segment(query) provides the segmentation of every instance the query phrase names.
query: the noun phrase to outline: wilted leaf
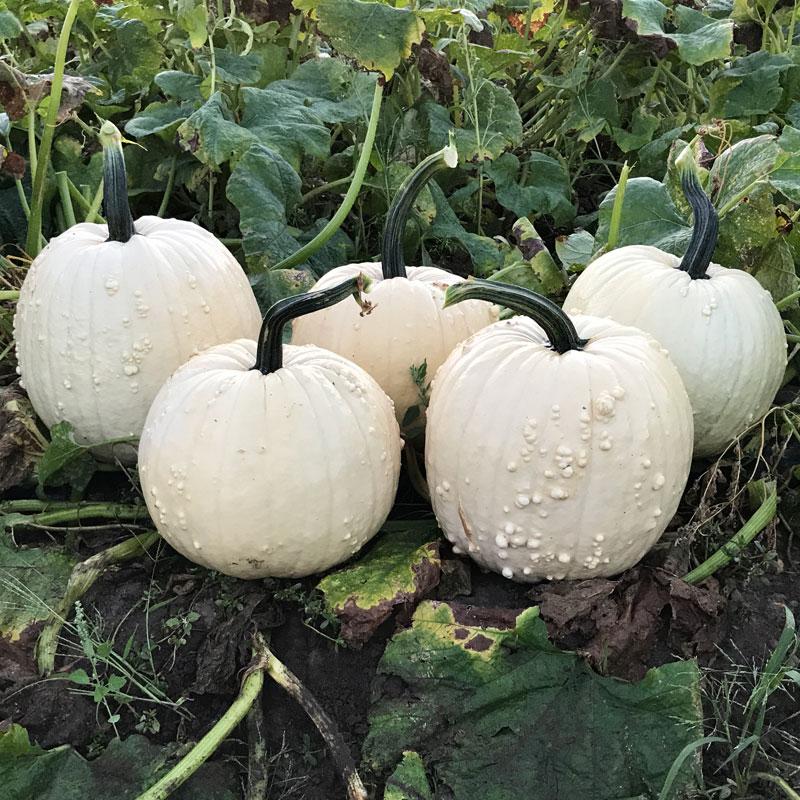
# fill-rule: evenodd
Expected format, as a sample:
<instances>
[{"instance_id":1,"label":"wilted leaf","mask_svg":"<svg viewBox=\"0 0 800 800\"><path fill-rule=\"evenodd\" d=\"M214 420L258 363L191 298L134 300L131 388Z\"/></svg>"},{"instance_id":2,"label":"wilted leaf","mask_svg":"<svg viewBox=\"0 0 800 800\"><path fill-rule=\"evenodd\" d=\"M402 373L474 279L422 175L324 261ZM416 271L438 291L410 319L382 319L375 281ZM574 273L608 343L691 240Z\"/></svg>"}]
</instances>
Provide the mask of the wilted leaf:
<instances>
[{"instance_id":1,"label":"wilted leaf","mask_svg":"<svg viewBox=\"0 0 800 800\"><path fill-rule=\"evenodd\" d=\"M98 800L117 800L135 797L158 780L176 749L174 744L163 748L139 735L130 736L124 740L114 738L98 758L88 762L69 745L45 750L30 742L27 731L19 725L11 724L0 732L0 774L5 800L82 800L88 797ZM219 760L204 765L182 786L171 795L177 800L235 800L239 797L237 768L234 764Z\"/></svg>"},{"instance_id":2,"label":"wilted leaf","mask_svg":"<svg viewBox=\"0 0 800 800\"><path fill-rule=\"evenodd\" d=\"M189 37L192 48L197 49L203 46L208 38L208 10L205 0L177 0L177 21L179 26L185 30Z\"/></svg>"},{"instance_id":3,"label":"wilted leaf","mask_svg":"<svg viewBox=\"0 0 800 800\"><path fill-rule=\"evenodd\" d=\"M77 490L83 490L96 470L96 463L91 455L89 448L76 442L71 424L65 420L53 426L50 431L51 441L37 465L37 478L41 487L51 484L59 485L68 484Z\"/></svg>"},{"instance_id":4,"label":"wilted leaf","mask_svg":"<svg viewBox=\"0 0 800 800\"><path fill-rule=\"evenodd\" d=\"M299 243L288 233L286 214L300 199L301 179L288 162L278 153L264 145L256 144L250 147L238 161L227 184L226 193L228 198L239 211L244 250L249 262L261 268L270 266L299 249Z\"/></svg>"},{"instance_id":5,"label":"wilted leaf","mask_svg":"<svg viewBox=\"0 0 800 800\"><path fill-rule=\"evenodd\" d=\"M424 764L419 754L413 751L404 751L402 760L386 781L386 786L384 794L384 800L433 800L433 796L427 779Z\"/></svg>"},{"instance_id":6,"label":"wilted leaf","mask_svg":"<svg viewBox=\"0 0 800 800\"><path fill-rule=\"evenodd\" d=\"M721 60L729 57L733 38L733 22L729 19L715 19L701 12L683 5L677 5L670 9L658 0L623 0L622 13L630 22L633 29L639 36L661 38L672 42L677 46L681 59L688 64L701 65L713 60ZM675 32L667 33L663 27L668 15L675 26Z\"/></svg>"},{"instance_id":7,"label":"wilted leaf","mask_svg":"<svg viewBox=\"0 0 800 800\"><path fill-rule=\"evenodd\" d=\"M0 102L11 120L18 120L24 117L30 108L37 105L50 95L53 74L42 74L30 75L15 69L5 62L0 60ZM93 84L82 78L70 76L63 77L61 100L56 118L58 123L63 122L75 109L81 105L87 93L98 91Z\"/></svg>"},{"instance_id":8,"label":"wilted leaf","mask_svg":"<svg viewBox=\"0 0 800 800\"><path fill-rule=\"evenodd\" d=\"M293 0L294 7L307 13L318 22L319 31L324 34L339 53L355 60L366 69L380 71L388 81L400 63L411 54L412 45L420 43L425 25L411 10L393 7L379 2L362 2L358 0Z\"/></svg>"},{"instance_id":9,"label":"wilted leaf","mask_svg":"<svg viewBox=\"0 0 800 800\"><path fill-rule=\"evenodd\" d=\"M315 283L315 278L309 271L298 269L281 269L279 270L271 270L251 277L251 284L260 308L263 314L278 300L304 292L309 291Z\"/></svg>"},{"instance_id":10,"label":"wilted leaf","mask_svg":"<svg viewBox=\"0 0 800 800\"><path fill-rule=\"evenodd\" d=\"M52 609L61 601L76 560L69 556L58 546L29 547L25 548L16 546L6 528L12 526L14 521L9 515L0 514L0 637L13 642L19 639L30 626L48 618Z\"/></svg>"},{"instance_id":11,"label":"wilted leaf","mask_svg":"<svg viewBox=\"0 0 800 800\"><path fill-rule=\"evenodd\" d=\"M324 593L326 606L341 620L341 635L349 644L363 644L398 606L411 607L437 584L439 579L438 529L435 523L424 523L419 526L408 525L408 530L400 522L382 533L366 555L352 565L326 576L316 587Z\"/></svg>"},{"instance_id":12,"label":"wilted leaf","mask_svg":"<svg viewBox=\"0 0 800 800\"><path fill-rule=\"evenodd\" d=\"M25 394L17 386L13 385L0 389L0 462L3 466L0 476L0 494L11 488L30 482L33 477L35 464L42 451L42 434L38 432L35 414L31 405Z\"/></svg>"},{"instance_id":13,"label":"wilted leaf","mask_svg":"<svg viewBox=\"0 0 800 800\"><path fill-rule=\"evenodd\" d=\"M371 710L364 755L370 766L381 771L394 766L407 749L420 752L440 787L446 786L458 800L504 800L529 797L590 798L604 800L657 795L673 762L684 747L703 735L698 668L693 661L671 663L649 671L642 682L631 684L600 676L575 654L558 651L547 639L546 629L535 607L518 613L424 601L415 612L412 627L393 636L379 665L379 674L400 680L391 682ZM687 763L679 773L676 788L686 788L692 781L692 769ZM603 764L602 780L598 780L597 764Z\"/></svg>"},{"instance_id":14,"label":"wilted leaf","mask_svg":"<svg viewBox=\"0 0 800 800\"><path fill-rule=\"evenodd\" d=\"M518 245L506 255L504 266L490 276L491 279L505 283L521 286L541 294L550 295L555 294L565 285L564 276L552 257L549 251L533 225L528 218L522 217L513 224L512 233Z\"/></svg>"}]
</instances>

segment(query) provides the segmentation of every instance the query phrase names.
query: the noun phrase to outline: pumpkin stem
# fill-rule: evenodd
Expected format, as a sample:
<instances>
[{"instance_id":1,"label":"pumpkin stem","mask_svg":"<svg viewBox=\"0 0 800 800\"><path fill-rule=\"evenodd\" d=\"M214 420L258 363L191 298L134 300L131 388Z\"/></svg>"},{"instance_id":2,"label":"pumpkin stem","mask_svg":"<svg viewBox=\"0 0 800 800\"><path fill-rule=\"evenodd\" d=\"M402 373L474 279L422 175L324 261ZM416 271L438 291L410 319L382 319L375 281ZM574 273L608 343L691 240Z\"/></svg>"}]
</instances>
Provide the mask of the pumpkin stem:
<instances>
[{"instance_id":1,"label":"pumpkin stem","mask_svg":"<svg viewBox=\"0 0 800 800\"><path fill-rule=\"evenodd\" d=\"M458 164L458 155L456 147L451 141L447 146L424 159L404 180L392 202L386 218L382 247L382 270L384 279L406 277L403 241L407 220L413 204L422 189L435 173L445 168L455 168Z\"/></svg>"},{"instance_id":2,"label":"pumpkin stem","mask_svg":"<svg viewBox=\"0 0 800 800\"><path fill-rule=\"evenodd\" d=\"M562 354L570 350L582 350L587 341L579 336L571 319L561 308L548 299L528 289L492 281L470 278L469 280L448 286L445 296L444 308L468 299L478 299L501 305L531 318L543 328L549 340L551 349Z\"/></svg>"},{"instance_id":3,"label":"pumpkin stem","mask_svg":"<svg viewBox=\"0 0 800 800\"><path fill-rule=\"evenodd\" d=\"M326 290L305 293L282 299L271 306L264 317L259 335L255 364L253 368L266 375L281 369L283 365L283 330L288 321L330 306L352 295L362 310L362 315L369 314L374 306L361 294L368 289L371 281L366 275L360 274Z\"/></svg>"},{"instance_id":4,"label":"pumpkin stem","mask_svg":"<svg viewBox=\"0 0 800 800\"><path fill-rule=\"evenodd\" d=\"M718 214L713 204L699 183L692 148L690 144L684 149L675 162L679 172L683 194L690 205L694 215L694 221L691 239L686 253L678 266L680 270L687 272L692 279L708 279L706 272L716 247L718 232Z\"/></svg>"},{"instance_id":5,"label":"pumpkin stem","mask_svg":"<svg viewBox=\"0 0 800 800\"><path fill-rule=\"evenodd\" d=\"M110 121L104 121L98 137L103 148L103 200L109 235L107 241L116 241L124 243L130 240L135 233L134 222L128 202L127 181L122 145L122 136L117 127Z\"/></svg>"}]
</instances>

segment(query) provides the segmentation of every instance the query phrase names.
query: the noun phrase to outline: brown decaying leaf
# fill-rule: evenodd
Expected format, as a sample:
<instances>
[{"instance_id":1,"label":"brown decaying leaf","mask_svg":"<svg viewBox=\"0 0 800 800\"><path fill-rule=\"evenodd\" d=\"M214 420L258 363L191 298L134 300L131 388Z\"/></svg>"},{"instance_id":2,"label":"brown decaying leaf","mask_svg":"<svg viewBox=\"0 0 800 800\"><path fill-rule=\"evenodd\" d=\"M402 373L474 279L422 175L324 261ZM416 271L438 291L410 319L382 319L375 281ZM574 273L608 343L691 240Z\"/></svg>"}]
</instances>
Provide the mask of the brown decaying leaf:
<instances>
[{"instance_id":1,"label":"brown decaying leaf","mask_svg":"<svg viewBox=\"0 0 800 800\"><path fill-rule=\"evenodd\" d=\"M419 45L414 45L412 49L415 53L419 71L425 85L431 92L438 103L450 106L453 100L453 86L454 82L450 62L444 55L433 48L429 40L425 36Z\"/></svg>"},{"instance_id":2,"label":"brown decaying leaf","mask_svg":"<svg viewBox=\"0 0 800 800\"><path fill-rule=\"evenodd\" d=\"M510 13L507 18L508 21L520 36L525 36L525 25L527 14L519 13ZM529 26L529 34L534 35L545 26L550 15L549 11L538 19L532 19Z\"/></svg>"},{"instance_id":3,"label":"brown decaying leaf","mask_svg":"<svg viewBox=\"0 0 800 800\"><path fill-rule=\"evenodd\" d=\"M0 389L0 494L13 487L32 481L36 461L42 450L28 427L35 417L26 396L16 384Z\"/></svg>"},{"instance_id":4,"label":"brown decaying leaf","mask_svg":"<svg viewBox=\"0 0 800 800\"><path fill-rule=\"evenodd\" d=\"M22 180L25 174L27 165L24 157L18 153L14 152L7 152L0 165L0 170L5 174L16 180Z\"/></svg>"},{"instance_id":5,"label":"brown decaying leaf","mask_svg":"<svg viewBox=\"0 0 800 800\"><path fill-rule=\"evenodd\" d=\"M0 102L11 120L18 120L26 116L30 108L49 95L54 74L27 74L17 70L4 62L0 62ZM60 124L82 103L87 93L98 91L93 84L82 78L65 75L63 79L61 101L56 120Z\"/></svg>"},{"instance_id":6,"label":"brown decaying leaf","mask_svg":"<svg viewBox=\"0 0 800 800\"><path fill-rule=\"evenodd\" d=\"M571 637L578 640L578 648L601 672L632 680L641 679L652 664L651 657L661 644L669 647L666 657L677 648L686 657L710 651L718 637L719 616L723 603L717 582L711 578L703 587L689 585L663 570L641 566L629 571L617 580L600 578L577 582L558 582L534 591L550 634L556 641Z\"/></svg>"}]
</instances>

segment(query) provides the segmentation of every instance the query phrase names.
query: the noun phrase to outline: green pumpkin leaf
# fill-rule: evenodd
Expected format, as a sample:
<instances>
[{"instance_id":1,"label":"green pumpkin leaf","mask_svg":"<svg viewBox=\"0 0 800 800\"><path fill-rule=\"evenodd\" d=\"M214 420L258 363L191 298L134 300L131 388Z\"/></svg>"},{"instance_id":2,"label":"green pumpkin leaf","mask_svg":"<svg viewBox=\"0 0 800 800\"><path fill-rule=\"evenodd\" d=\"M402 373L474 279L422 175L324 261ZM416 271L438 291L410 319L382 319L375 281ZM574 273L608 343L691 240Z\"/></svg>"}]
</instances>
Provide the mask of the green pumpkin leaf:
<instances>
[{"instance_id":1,"label":"green pumpkin leaf","mask_svg":"<svg viewBox=\"0 0 800 800\"><path fill-rule=\"evenodd\" d=\"M97 466L88 447L76 442L72 426L69 422L63 421L53 426L50 431L51 441L37 464L37 475L40 486L69 484L77 491L83 491L96 470Z\"/></svg>"},{"instance_id":2,"label":"green pumpkin leaf","mask_svg":"<svg viewBox=\"0 0 800 800\"><path fill-rule=\"evenodd\" d=\"M369 551L354 564L332 573L321 580L317 587L325 595L325 604L341 621L341 636L350 644L366 642L397 606L410 606L438 584L440 570L438 551L439 530L435 522L426 522L418 525L399 523L384 530Z\"/></svg>"},{"instance_id":3,"label":"green pumpkin leaf","mask_svg":"<svg viewBox=\"0 0 800 800\"><path fill-rule=\"evenodd\" d=\"M249 263L256 268L264 269L296 251L300 246L296 239L288 232L286 214L300 199L301 179L290 164L277 152L262 144L253 144L240 158L232 172L226 188L227 197L239 211L244 250Z\"/></svg>"},{"instance_id":4,"label":"green pumpkin leaf","mask_svg":"<svg viewBox=\"0 0 800 800\"><path fill-rule=\"evenodd\" d=\"M737 117L745 117L769 113L777 106L783 96L783 89L780 82L782 74L793 65L793 60L784 54L774 55L764 51L759 51L735 60L732 66L721 73L711 88L711 104L710 113L726 118Z\"/></svg>"},{"instance_id":5,"label":"green pumpkin leaf","mask_svg":"<svg viewBox=\"0 0 800 800\"><path fill-rule=\"evenodd\" d=\"M776 163L776 169L772 172L770 180L773 187L779 191L790 200L796 203L800 203L800 129L786 125L781 136L778 140L778 144L783 152Z\"/></svg>"},{"instance_id":6,"label":"green pumpkin leaf","mask_svg":"<svg viewBox=\"0 0 800 800\"><path fill-rule=\"evenodd\" d=\"M396 8L380 2L363 2L359 0L293 0L294 7L307 13L317 21L319 30L328 38L337 52L355 60L366 69L380 71L388 81L400 63L411 54L412 46L420 43L424 29L424 23L410 9Z\"/></svg>"},{"instance_id":7,"label":"green pumpkin leaf","mask_svg":"<svg viewBox=\"0 0 800 800\"><path fill-rule=\"evenodd\" d=\"M169 101L165 103L159 102L151 103L125 124L125 131L132 136L139 138L150 135L162 133L172 136L180 123L189 117L194 109L191 103L183 103L179 104L173 101Z\"/></svg>"},{"instance_id":8,"label":"green pumpkin leaf","mask_svg":"<svg viewBox=\"0 0 800 800\"><path fill-rule=\"evenodd\" d=\"M781 150L774 136L762 135L754 138L742 140L718 155L710 171L711 184L716 190L714 203L722 216L753 193L760 187L767 184L781 154Z\"/></svg>"},{"instance_id":9,"label":"green pumpkin leaf","mask_svg":"<svg viewBox=\"0 0 800 800\"><path fill-rule=\"evenodd\" d=\"M245 55L239 54L227 48L215 49L215 62L217 79L232 85L249 84L256 83L260 79L263 62L262 56L257 53L251 52ZM209 59L203 58L197 62L207 76L211 71L211 63Z\"/></svg>"},{"instance_id":10,"label":"green pumpkin leaf","mask_svg":"<svg viewBox=\"0 0 800 800\"><path fill-rule=\"evenodd\" d=\"M617 246L640 244L652 245L666 251L680 255L686 250L691 233L691 227L679 213L672 200L666 187L661 183L650 178L628 179L622 206L621 224ZM599 221L596 239L599 246L606 243L617 186L604 197L599 209Z\"/></svg>"},{"instance_id":11,"label":"green pumpkin leaf","mask_svg":"<svg viewBox=\"0 0 800 800\"><path fill-rule=\"evenodd\" d=\"M612 129L619 125L619 113L616 87L610 79L601 78L590 82L584 87L578 90L572 102L570 111L562 127L566 131L576 131L581 142L589 142L606 129Z\"/></svg>"},{"instance_id":12,"label":"green pumpkin leaf","mask_svg":"<svg viewBox=\"0 0 800 800\"><path fill-rule=\"evenodd\" d=\"M623 0L622 15L633 23L634 29L640 37L658 37L673 42L677 47L680 57L686 64L701 65L713 60L721 60L729 57L733 38L733 21L729 19L716 19L686 6L678 5L670 8L659 0ZM664 26L668 19L675 26L675 32L667 33Z\"/></svg>"},{"instance_id":13,"label":"green pumpkin leaf","mask_svg":"<svg viewBox=\"0 0 800 800\"><path fill-rule=\"evenodd\" d=\"M463 105L463 126L455 129L449 110L433 102L424 103L423 110L428 118L430 147L436 151L447 144L452 130L461 161L478 162L497 158L504 151L519 144L522 139L522 123L518 108L509 90L482 78L475 90L474 99L468 87ZM472 110L477 106L477 120Z\"/></svg>"},{"instance_id":14,"label":"green pumpkin leaf","mask_svg":"<svg viewBox=\"0 0 800 800\"><path fill-rule=\"evenodd\" d=\"M520 162L517 156L511 153L503 153L486 167L486 173L494 181L496 198L501 205L519 217L550 215L557 225L565 225L575 217L575 210L571 200L571 193L569 177L563 165L555 159L542 153L532 152L527 161L527 178L524 184L519 183Z\"/></svg>"},{"instance_id":15,"label":"green pumpkin leaf","mask_svg":"<svg viewBox=\"0 0 800 800\"><path fill-rule=\"evenodd\" d=\"M421 754L441 792L465 800L501 800L540 797L611 799L657 796L670 769L683 749L703 735L699 669L694 661L670 663L649 671L643 680L633 684L598 675L577 654L558 651L550 642L536 607L517 612L426 601L417 607L411 628L397 633L387 646L378 668L381 676L397 678L371 708L363 755L368 765L379 772L392 768L409 749ZM680 792L693 784L692 764L687 762L680 770L673 787ZM603 764L602 780L598 780L597 764Z\"/></svg>"},{"instance_id":16,"label":"green pumpkin leaf","mask_svg":"<svg viewBox=\"0 0 800 800\"><path fill-rule=\"evenodd\" d=\"M154 77L154 81L167 97L182 101L202 102L200 87L202 80L199 76L176 70L168 70L159 73Z\"/></svg>"},{"instance_id":17,"label":"green pumpkin leaf","mask_svg":"<svg viewBox=\"0 0 800 800\"><path fill-rule=\"evenodd\" d=\"M116 800L135 797L155 783L164 772L177 747L173 744L163 748L140 735L132 735L123 740L114 738L98 758L88 761L67 745L47 750L31 743L27 731L22 727L13 723L0 732L0 778L2 782L4 800L83 800L88 797L98 800ZM232 787L238 785L237 767L220 759L204 765L182 786L170 796L177 800L234 800L240 796Z\"/></svg>"},{"instance_id":18,"label":"green pumpkin leaf","mask_svg":"<svg viewBox=\"0 0 800 800\"><path fill-rule=\"evenodd\" d=\"M387 780L384 795L384 800L434 800L426 775L424 763L418 753L411 751L404 751L402 760Z\"/></svg>"},{"instance_id":19,"label":"green pumpkin leaf","mask_svg":"<svg viewBox=\"0 0 800 800\"><path fill-rule=\"evenodd\" d=\"M177 21L179 26L185 30L188 35L192 48L197 49L205 44L208 38L208 12L205 0L177 0Z\"/></svg>"},{"instance_id":20,"label":"green pumpkin leaf","mask_svg":"<svg viewBox=\"0 0 800 800\"><path fill-rule=\"evenodd\" d=\"M579 230L565 237L557 237L555 245L556 253L564 268L571 272L576 272L581 270L590 262L596 248L595 238L588 231Z\"/></svg>"}]
</instances>

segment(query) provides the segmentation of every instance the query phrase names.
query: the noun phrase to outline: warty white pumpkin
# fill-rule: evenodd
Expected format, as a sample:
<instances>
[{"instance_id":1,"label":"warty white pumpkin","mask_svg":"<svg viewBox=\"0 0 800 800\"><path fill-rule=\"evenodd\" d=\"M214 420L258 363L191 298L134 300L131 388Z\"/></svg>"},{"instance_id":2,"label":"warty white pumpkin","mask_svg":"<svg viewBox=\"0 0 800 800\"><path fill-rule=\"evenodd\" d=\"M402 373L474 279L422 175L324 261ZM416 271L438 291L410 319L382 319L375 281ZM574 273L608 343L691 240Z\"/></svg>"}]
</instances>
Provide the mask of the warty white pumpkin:
<instances>
[{"instance_id":1,"label":"warty white pumpkin","mask_svg":"<svg viewBox=\"0 0 800 800\"><path fill-rule=\"evenodd\" d=\"M335 353L313 346L281 346L284 324L299 316L358 293L363 283L360 275L327 290L280 300L266 314L258 343L242 340L211 348L192 359L172 376L157 395L146 420L139 450L139 471L148 509L161 535L178 551L196 563L240 578L301 577L328 569L353 555L379 530L392 507L399 477L401 441L391 402L367 372Z\"/></svg>"},{"instance_id":2,"label":"warty white pumpkin","mask_svg":"<svg viewBox=\"0 0 800 800\"><path fill-rule=\"evenodd\" d=\"M523 315L490 325L457 347L439 370L433 382L426 433L427 477L435 515L455 551L466 553L483 566L514 580L579 579L616 574L634 565L657 541L676 511L689 474L693 435L691 406L677 371L656 341L636 329L603 319L582 316L571 319L551 301L524 289L478 280L449 288L447 304L478 298L501 304Z\"/></svg>"},{"instance_id":3,"label":"warty white pumpkin","mask_svg":"<svg viewBox=\"0 0 800 800\"><path fill-rule=\"evenodd\" d=\"M463 281L461 277L435 267L405 267L403 241L407 219L415 199L428 180L441 168L457 166L457 150L451 145L422 161L402 184L388 211L383 241L382 263L360 263L341 266L330 271L317 281L314 290L324 289L361 272L373 281L370 299L382 311L365 319L361 318L351 304L340 304L300 319L293 325L292 342L296 344L314 343L338 353L360 365L372 375L394 402L397 419L402 424L408 410L420 404L419 388L412 376L412 368L426 364L428 378L432 377L456 344L497 319L497 310L489 304L478 301L443 310L444 293L448 286Z\"/></svg>"},{"instance_id":4,"label":"warty white pumpkin","mask_svg":"<svg viewBox=\"0 0 800 800\"><path fill-rule=\"evenodd\" d=\"M710 263L716 245L718 224L716 210L697 180L689 146L678 157L683 190L695 214L691 241L683 259L651 246L626 246L606 253L586 267L572 287L563 305L569 312L601 316L641 328L654 336L669 352L685 384L694 411L695 454L703 456L718 453L767 412L783 379L786 363L786 340L782 319L769 293L747 272Z\"/></svg>"},{"instance_id":5,"label":"warty white pumpkin","mask_svg":"<svg viewBox=\"0 0 800 800\"><path fill-rule=\"evenodd\" d=\"M36 412L49 427L65 419L72 425L78 442L90 445L139 436L152 399L167 377L192 355L212 345L240 337L255 336L262 321L258 307L243 270L226 248L209 232L190 222L147 216L133 221L129 207L120 132L108 121L100 128L104 154L104 204L108 225L79 223L51 241L32 263L21 290L14 326L19 372ZM136 460L133 446L114 447L114 454L128 461ZM107 456L111 448L100 448Z\"/></svg>"}]
</instances>

